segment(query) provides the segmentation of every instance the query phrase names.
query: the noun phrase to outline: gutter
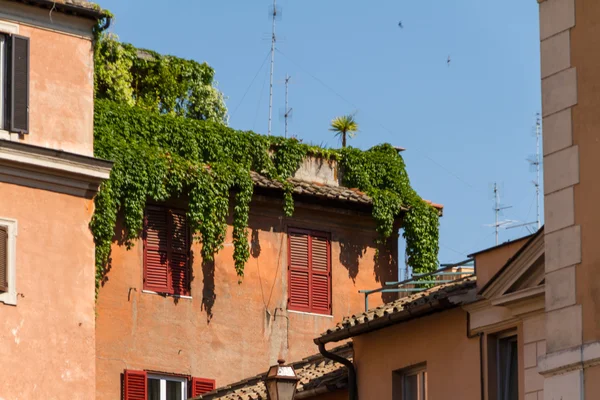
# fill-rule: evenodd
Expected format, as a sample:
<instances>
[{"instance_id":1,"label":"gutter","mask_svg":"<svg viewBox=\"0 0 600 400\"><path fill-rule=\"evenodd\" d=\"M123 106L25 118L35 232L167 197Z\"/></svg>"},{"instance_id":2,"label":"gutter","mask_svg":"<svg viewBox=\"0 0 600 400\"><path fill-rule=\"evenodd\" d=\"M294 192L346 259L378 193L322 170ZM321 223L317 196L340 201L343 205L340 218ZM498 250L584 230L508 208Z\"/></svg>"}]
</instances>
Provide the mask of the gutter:
<instances>
[{"instance_id":1,"label":"gutter","mask_svg":"<svg viewBox=\"0 0 600 400\"><path fill-rule=\"evenodd\" d=\"M342 364L347 368L348 372L348 378L349 400L358 400L358 396L356 380L356 373L353 362L344 357L338 355L327 351L325 348L325 343L318 343L319 352L326 358L338 362ZM299 399L304 397L297 396ZM305 397L309 397L308 393ZM314 340L317 342L318 338Z\"/></svg>"}]
</instances>

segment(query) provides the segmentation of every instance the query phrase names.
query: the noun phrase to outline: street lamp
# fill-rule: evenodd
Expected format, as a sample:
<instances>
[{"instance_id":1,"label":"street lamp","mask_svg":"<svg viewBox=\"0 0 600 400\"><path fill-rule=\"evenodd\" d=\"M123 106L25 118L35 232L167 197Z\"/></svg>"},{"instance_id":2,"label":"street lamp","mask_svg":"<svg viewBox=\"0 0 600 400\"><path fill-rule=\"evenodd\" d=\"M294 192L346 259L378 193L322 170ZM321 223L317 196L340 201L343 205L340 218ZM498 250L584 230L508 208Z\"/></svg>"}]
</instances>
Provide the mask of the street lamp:
<instances>
[{"instance_id":1,"label":"street lamp","mask_svg":"<svg viewBox=\"0 0 600 400\"><path fill-rule=\"evenodd\" d=\"M279 365L271 366L265 379L265 383L267 390L269 400L293 400L295 396L297 383L300 379L296 374L293 367L284 365L285 361L281 359L277 361Z\"/></svg>"}]
</instances>

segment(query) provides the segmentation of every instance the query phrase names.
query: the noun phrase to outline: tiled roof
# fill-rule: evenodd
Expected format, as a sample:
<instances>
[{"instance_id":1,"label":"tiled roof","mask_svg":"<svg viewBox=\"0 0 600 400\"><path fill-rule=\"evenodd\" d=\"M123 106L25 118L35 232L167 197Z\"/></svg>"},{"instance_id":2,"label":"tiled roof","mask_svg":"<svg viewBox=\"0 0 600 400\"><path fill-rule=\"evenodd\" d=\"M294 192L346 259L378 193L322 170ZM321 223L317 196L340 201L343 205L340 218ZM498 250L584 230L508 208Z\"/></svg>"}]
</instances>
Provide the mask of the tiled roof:
<instances>
[{"instance_id":1,"label":"tiled roof","mask_svg":"<svg viewBox=\"0 0 600 400\"><path fill-rule=\"evenodd\" d=\"M106 17L107 15L99 5L86 0L12 0L15 1L22 2L27 4L31 4L57 11L72 14L79 14L86 17L98 19Z\"/></svg>"},{"instance_id":2,"label":"tiled roof","mask_svg":"<svg viewBox=\"0 0 600 400\"><path fill-rule=\"evenodd\" d=\"M291 364L300 378L301 378L297 386L298 396L301 397L301 393L311 391L317 389L329 391L333 391L347 387L347 370L343 365L334 361L324 358L320 353ZM264 384L265 373L214 390L194 399L227 400L267 400L267 395L266 388ZM351 343L331 350L329 351L352 360L352 350Z\"/></svg>"},{"instance_id":3,"label":"tiled roof","mask_svg":"<svg viewBox=\"0 0 600 400\"><path fill-rule=\"evenodd\" d=\"M288 181L294 186L293 193L296 195L306 195L319 197L325 199L339 201L356 204L372 205L372 199L366 194L357 189L353 189L341 186L335 186L321 183L304 181L296 178L289 178ZM267 189L283 190L283 185L279 182L268 178L255 172L251 172L251 176L256 186Z\"/></svg>"},{"instance_id":4,"label":"tiled roof","mask_svg":"<svg viewBox=\"0 0 600 400\"><path fill-rule=\"evenodd\" d=\"M467 295L469 299L475 296L476 277L473 276L445 284L439 285L417 293L369 310L362 314L346 317L333 328L328 330L315 340L316 343L324 343L341 340L361 334L422 315L430 311L455 307L467 298L452 299L456 296Z\"/></svg>"}]
</instances>

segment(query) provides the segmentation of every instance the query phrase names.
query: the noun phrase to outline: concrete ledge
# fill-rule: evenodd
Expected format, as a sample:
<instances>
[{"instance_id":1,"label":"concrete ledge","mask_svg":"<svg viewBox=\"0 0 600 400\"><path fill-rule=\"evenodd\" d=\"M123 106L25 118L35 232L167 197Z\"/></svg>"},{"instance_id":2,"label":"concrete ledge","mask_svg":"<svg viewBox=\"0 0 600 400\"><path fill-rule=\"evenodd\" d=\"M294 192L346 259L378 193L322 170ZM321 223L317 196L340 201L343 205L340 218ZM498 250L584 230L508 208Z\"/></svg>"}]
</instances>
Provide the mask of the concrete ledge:
<instances>
[{"instance_id":1,"label":"concrete ledge","mask_svg":"<svg viewBox=\"0 0 600 400\"><path fill-rule=\"evenodd\" d=\"M560 351L547 354L538 358L538 372L544 376L547 377L600 364L600 342L595 342L582 345L576 346Z\"/></svg>"}]
</instances>

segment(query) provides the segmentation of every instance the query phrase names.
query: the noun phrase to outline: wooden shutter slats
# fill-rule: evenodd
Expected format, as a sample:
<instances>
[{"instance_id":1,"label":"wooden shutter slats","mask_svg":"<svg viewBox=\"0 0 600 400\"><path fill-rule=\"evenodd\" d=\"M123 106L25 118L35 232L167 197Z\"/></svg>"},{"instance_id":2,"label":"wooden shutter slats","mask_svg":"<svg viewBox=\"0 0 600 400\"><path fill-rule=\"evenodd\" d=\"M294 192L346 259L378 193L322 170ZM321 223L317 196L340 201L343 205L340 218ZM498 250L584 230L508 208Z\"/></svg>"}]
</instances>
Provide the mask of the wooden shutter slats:
<instances>
[{"instance_id":1,"label":"wooden shutter slats","mask_svg":"<svg viewBox=\"0 0 600 400\"><path fill-rule=\"evenodd\" d=\"M190 236L186 216L183 211L154 206L147 206L146 213L144 284L146 289L163 293L182 295L190 295L189 284L190 280L189 263Z\"/></svg>"},{"instance_id":2,"label":"wooden shutter slats","mask_svg":"<svg viewBox=\"0 0 600 400\"><path fill-rule=\"evenodd\" d=\"M331 313L330 243L328 235L320 232L291 229L288 232L289 247L288 298L289 305L293 310L320 313Z\"/></svg>"},{"instance_id":3,"label":"wooden shutter slats","mask_svg":"<svg viewBox=\"0 0 600 400\"><path fill-rule=\"evenodd\" d=\"M147 375L145 371L141 371L125 370L124 377L124 400L147 400Z\"/></svg>"},{"instance_id":4,"label":"wooden shutter slats","mask_svg":"<svg viewBox=\"0 0 600 400\"><path fill-rule=\"evenodd\" d=\"M29 133L29 38L12 34L11 47L11 79L10 126L11 131L25 133Z\"/></svg>"},{"instance_id":5,"label":"wooden shutter slats","mask_svg":"<svg viewBox=\"0 0 600 400\"><path fill-rule=\"evenodd\" d=\"M0 226L0 291L4 292L8 291L8 228L4 226Z\"/></svg>"},{"instance_id":6,"label":"wooden shutter slats","mask_svg":"<svg viewBox=\"0 0 600 400\"><path fill-rule=\"evenodd\" d=\"M211 391L215 389L216 385L215 380L206 379L200 378L192 378L192 384L191 382L192 391L191 396L198 396Z\"/></svg>"}]
</instances>

